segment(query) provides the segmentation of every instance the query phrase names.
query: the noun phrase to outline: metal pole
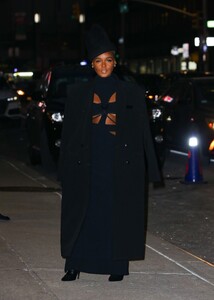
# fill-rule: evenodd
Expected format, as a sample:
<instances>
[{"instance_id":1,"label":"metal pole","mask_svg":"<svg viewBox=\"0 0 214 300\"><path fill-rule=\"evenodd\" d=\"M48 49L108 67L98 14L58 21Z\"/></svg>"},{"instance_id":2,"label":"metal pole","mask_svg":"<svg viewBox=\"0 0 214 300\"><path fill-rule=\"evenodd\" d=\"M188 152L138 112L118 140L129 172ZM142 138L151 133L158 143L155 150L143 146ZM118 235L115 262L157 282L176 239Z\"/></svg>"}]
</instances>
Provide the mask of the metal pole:
<instances>
[{"instance_id":1,"label":"metal pole","mask_svg":"<svg viewBox=\"0 0 214 300\"><path fill-rule=\"evenodd\" d=\"M139 2L152 5L155 6L157 6L168 9L168 10L172 10L182 14L187 15L191 17L194 17L195 15L195 13L188 12L181 9L177 8L176 7L164 4L154 1L146 0L128 0L134 2Z\"/></svg>"},{"instance_id":2,"label":"metal pole","mask_svg":"<svg viewBox=\"0 0 214 300\"><path fill-rule=\"evenodd\" d=\"M203 38L202 37L203 50L202 48L203 53L202 57L203 63L203 71L208 71L208 49L206 40L208 35L207 34L207 1L205 0L203 0L203 15L202 19L203 21L202 30Z\"/></svg>"},{"instance_id":3,"label":"metal pole","mask_svg":"<svg viewBox=\"0 0 214 300\"><path fill-rule=\"evenodd\" d=\"M125 56L125 15L123 12L121 15L121 64L124 64Z\"/></svg>"}]
</instances>

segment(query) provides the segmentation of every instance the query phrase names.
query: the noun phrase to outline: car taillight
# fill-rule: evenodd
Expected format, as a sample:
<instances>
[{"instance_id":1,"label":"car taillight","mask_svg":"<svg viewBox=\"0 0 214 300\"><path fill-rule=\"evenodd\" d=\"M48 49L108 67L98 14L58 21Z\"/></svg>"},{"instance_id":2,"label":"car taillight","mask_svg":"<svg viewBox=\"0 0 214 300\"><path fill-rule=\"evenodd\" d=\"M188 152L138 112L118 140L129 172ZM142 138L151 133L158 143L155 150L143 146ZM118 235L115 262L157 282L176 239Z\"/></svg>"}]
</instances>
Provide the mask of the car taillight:
<instances>
[{"instance_id":1,"label":"car taillight","mask_svg":"<svg viewBox=\"0 0 214 300\"><path fill-rule=\"evenodd\" d=\"M214 130L214 120L210 119L206 119L206 122L209 128Z\"/></svg>"},{"instance_id":2,"label":"car taillight","mask_svg":"<svg viewBox=\"0 0 214 300\"><path fill-rule=\"evenodd\" d=\"M169 103L173 101L173 98L171 96L167 95L165 96L161 99L165 102L168 102Z\"/></svg>"},{"instance_id":3,"label":"car taillight","mask_svg":"<svg viewBox=\"0 0 214 300\"><path fill-rule=\"evenodd\" d=\"M42 111L43 113L45 111L46 105L44 101L39 101L37 104L38 106Z\"/></svg>"},{"instance_id":4,"label":"car taillight","mask_svg":"<svg viewBox=\"0 0 214 300\"><path fill-rule=\"evenodd\" d=\"M214 129L214 122L209 122L208 125L209 128Z\"/></svg>"}]
</instances>

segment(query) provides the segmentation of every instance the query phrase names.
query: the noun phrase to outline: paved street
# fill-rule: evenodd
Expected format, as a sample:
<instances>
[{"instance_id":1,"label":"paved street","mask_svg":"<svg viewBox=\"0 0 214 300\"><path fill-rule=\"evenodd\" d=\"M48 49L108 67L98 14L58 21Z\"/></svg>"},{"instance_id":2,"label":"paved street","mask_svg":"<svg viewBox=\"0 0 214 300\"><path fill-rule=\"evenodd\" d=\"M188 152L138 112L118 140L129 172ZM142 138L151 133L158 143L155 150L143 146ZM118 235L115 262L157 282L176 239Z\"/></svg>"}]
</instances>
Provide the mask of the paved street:
<instances>
[{"instance_id":1,"label":"paved street","mask_svg":"<svg viewBox=\"0 0 214 300\"><path fill-rule=\"evenodd\" d=\"M187 157L171 154L167 157L164 169L164 175L166 188L155 190L151 188L150 191L151 196L148 205L148 228L151 233L168 241L214 264L214 203L213 199L214 181L214 163L208 165L206 161L202 161L202 168L204 180L208 184L196 185L186 185L179 183L184 179ZM24 127L20 128L20 123L0 122L0 139L5 142L0 144L0 154L10 159L15 159L26 164L31 168L46 176L55 180L56 176L55 172L45 171L40 166L34 167L30 166L27 153L27 142Z\"/></svg>"},{"instance_id":2,"label":"paved street","mask_svg":"<svg viewBox=\"0 0 214 300\"><path fill-rule=\"evenodd\" d=\"M164 167L165 188L156 190L151 189L148 213L149 213L149 220L148 224L150 232L202 258L214 264L214 198L213 194L214 188L214 163L208 165L204 160L202 163L203 180L208 183L200 184L193 184L187 185L180 182L184 180L185 172L185 166L188 161L187 157L170 154Z\"/></svg>"},{"instance_id":3,"label":"paved street","mask_svg":"<svg viewBox=\"0 0 214 300\"><path fill-rule=\"evenodd\" d=\"M180 183L184 176L186 158L170 155L164 168L165 188L155 189L150 184L148 210L148 229L145 261L130 262L130 274L121 282L109 284L107 275L91 275L82 273L79 280L71 283L62 282L64 262L60 255L59 233L60 219L60 187L55 178L55 174L45 172L39 167L32 168L27 162L24 133L20 134L13 127L9 132L2 130L1 137L4 142L0 146L0 212L10 216L11 220L6 222L0 222L0 249L1 253L0 276L0 300L7 300L31 299L36 300L98 299L157 300L177 299L182 300L210 300L214 298L213 238L213 165L203 167L203 174L208 183L200 185L185 185Z\"/></svg>"}]
</instances>

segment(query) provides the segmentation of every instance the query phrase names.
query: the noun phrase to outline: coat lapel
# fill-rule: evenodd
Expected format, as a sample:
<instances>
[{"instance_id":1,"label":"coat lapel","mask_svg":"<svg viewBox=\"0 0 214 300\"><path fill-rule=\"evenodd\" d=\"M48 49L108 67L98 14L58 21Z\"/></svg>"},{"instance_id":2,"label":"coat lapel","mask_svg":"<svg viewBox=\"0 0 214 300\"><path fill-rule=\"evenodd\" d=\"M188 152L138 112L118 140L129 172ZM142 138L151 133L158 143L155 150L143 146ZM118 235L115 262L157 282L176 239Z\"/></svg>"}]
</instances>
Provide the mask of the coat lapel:
<instances>
[{"instance_id":1,"label":"coat lapel","mask_svg":"<svg viewBox=\"0 0 214 300\"><path fill-rule=\"evenodd\" d=\"M79 100L82 105L81 110L81 115L79 119L79 125L80 131L79 138L80 136L80 141L82 144L86 144L90 143L91 129L92 124L91 117L92 113L91 112L92 108L93 94L93 85L94 87L93 81L89 83L88 84L88 85L84 90L81 95Z\"/></svg>"},{"instance_id":2,"label":"coat lapel","mask_svg":"<svg viewBox=\"0 0 214 300\"><path fill-rule=\"evenodd\" d=\"M118 83L117 92L117 136L121 137L120 136L122 135L125 125L125 116L126 112L127 98L124 85L123 82L119 81Z\"/></svg>"}]
</instances>

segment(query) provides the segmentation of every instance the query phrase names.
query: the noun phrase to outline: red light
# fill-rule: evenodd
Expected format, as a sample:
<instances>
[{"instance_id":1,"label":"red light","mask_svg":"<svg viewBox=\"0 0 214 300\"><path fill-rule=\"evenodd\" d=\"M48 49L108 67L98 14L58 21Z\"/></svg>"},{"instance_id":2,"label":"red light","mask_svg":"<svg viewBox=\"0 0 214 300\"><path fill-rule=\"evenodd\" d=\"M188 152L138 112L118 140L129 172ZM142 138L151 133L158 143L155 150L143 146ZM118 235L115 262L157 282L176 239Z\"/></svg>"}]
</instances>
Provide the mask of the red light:
<instances>
[{"instance_id":1,"label":"red light","mask_svg":"<svg viewBox=\"0 0 214 300\"><path fill-rule=\"evenodd\" d=\"M172 103L173 99L171 96L167 95L163 97L163 101L166 102L170 103L171 101Z\"/></svg>"},{"instance_id":2,"label":"red light","mask_svg":"<svg viewBox=\"0 0 214 300\"><path fill-rule=\"evenodd\" d=\"M209 128L214 129L214 123L213 122L209 122L208 125Z\"/></svg>"},{"instance_id":3,"label":"red light","mask_svg":"<svg viewBox=\"0 0 214 300\"><path fill-rule=\"evenodd\" d=\"M45 112L46 104L45 105L44 101L39 101L37 105L39 105L37 106L42 109L40 110L43 112Z\"/></svg>"}]
</instances>

